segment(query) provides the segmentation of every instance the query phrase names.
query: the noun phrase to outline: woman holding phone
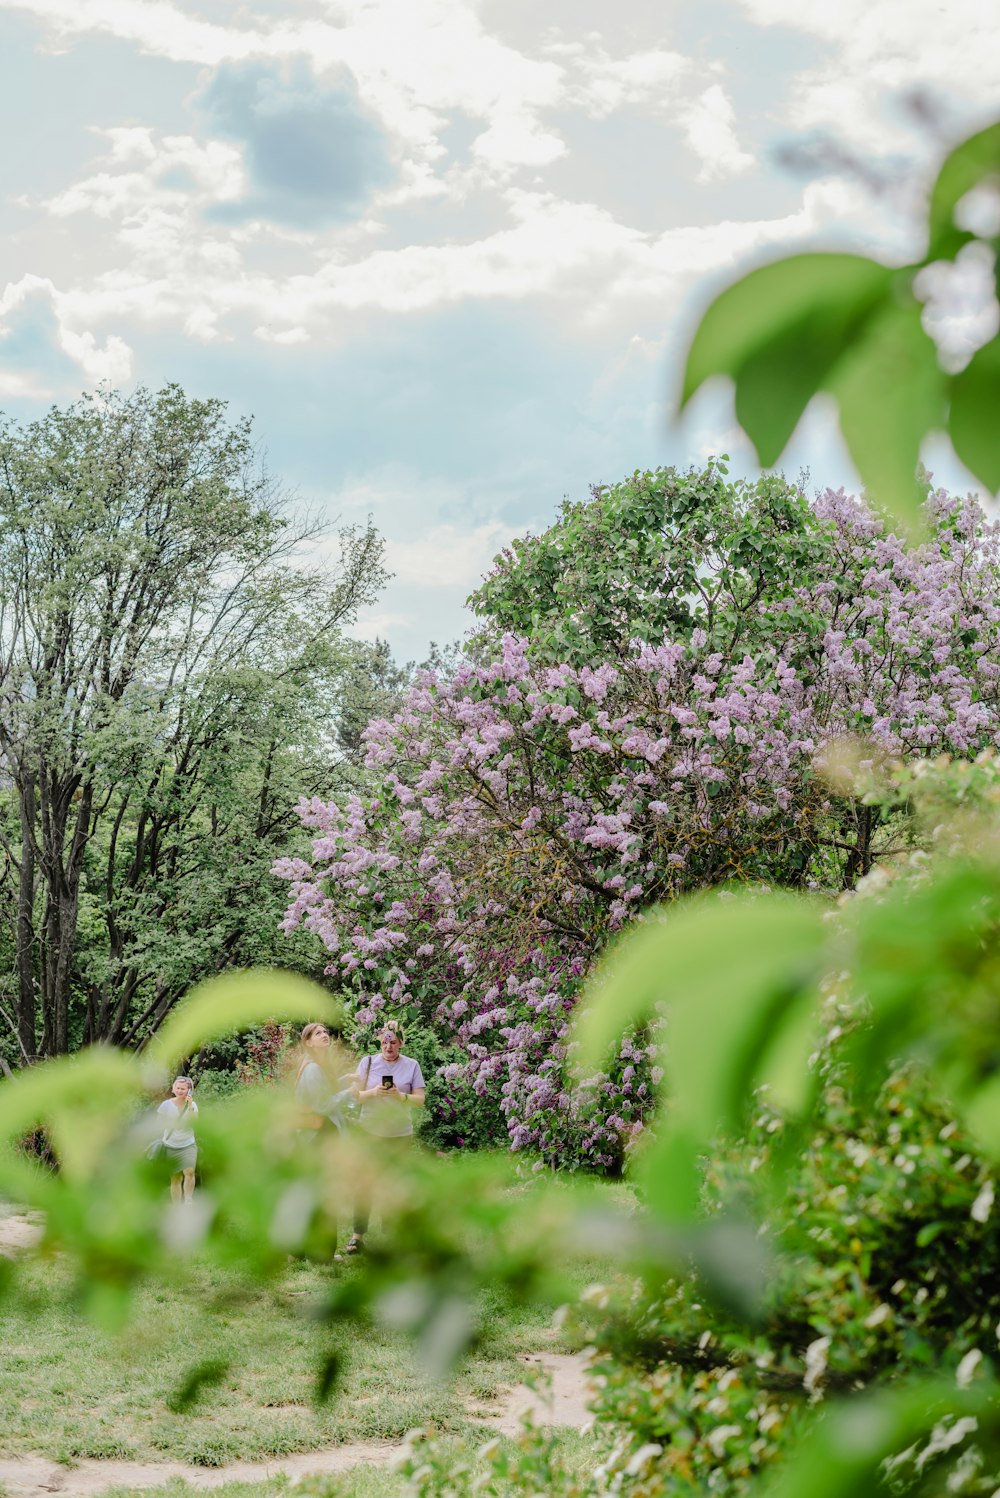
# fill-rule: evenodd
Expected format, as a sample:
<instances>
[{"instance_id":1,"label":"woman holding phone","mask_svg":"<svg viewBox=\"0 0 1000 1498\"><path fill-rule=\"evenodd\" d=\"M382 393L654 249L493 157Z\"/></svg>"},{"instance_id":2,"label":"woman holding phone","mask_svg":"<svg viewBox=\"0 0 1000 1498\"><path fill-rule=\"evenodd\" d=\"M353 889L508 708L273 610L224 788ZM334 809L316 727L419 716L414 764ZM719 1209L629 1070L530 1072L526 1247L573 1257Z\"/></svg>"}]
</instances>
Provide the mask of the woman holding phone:
<instances>
[{"instance_id":1,"label":"woman holding phone","mask_svg":"<svg viewBox=\"0 0 1000 1498\"><path fill-rule=\"evenodd\" d=\"M425 1098L425 1084L418 1061L401 1053L404 1035L398 1021L389 1020L380 1034L380 1053L362 1058L355 1076L355 1094L360 1104L360 1123L367 1132L382 1139L394 1141L398 1147L405 1148L411 1143L414 1131L413 1115L415 1108L422 1106ZM357 1201L354 1217L354 1231L346 1247L349 1254L362 1252L370 1217L370 1198L363 1194Z\"/></svg>"}]
</instances>

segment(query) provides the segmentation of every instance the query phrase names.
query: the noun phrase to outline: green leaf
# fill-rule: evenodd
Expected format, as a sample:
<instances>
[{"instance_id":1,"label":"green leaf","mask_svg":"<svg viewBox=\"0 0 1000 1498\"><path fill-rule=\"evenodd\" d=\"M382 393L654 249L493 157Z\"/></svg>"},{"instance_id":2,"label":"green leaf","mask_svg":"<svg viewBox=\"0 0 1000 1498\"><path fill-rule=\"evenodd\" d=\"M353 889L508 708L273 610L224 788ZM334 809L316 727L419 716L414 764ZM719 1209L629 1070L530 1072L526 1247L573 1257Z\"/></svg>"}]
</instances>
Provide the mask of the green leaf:
<instances>
[{"instance_id":1,"label":"green leaf","mask_svg":"<svg viewBox=\"0 0 1000 1498\"><path fill-rule=\"evenodd\" d=\"M958 249L972 237L968 232L958 229L954 222L955 209L963 197L986 177L993 175L1000 177L1000 122L996 122L960 143L944 161L932 191L929 212L929 241L927 261L953 257Z\"/></svg>"},{"instance_id":2,"label":"green leaf","mask_svg":"<svg viewBox=\"0 0 1000 1498\"><path fill-rule=\"evenodd\" d=\"M1000 1159L1000 1077L992 1077L981 1086L974 1086L967 1097L960 1097L958 1101L959 1111L968 1130L985 1153L995 1160Z\"/></svg>"},{"instance_id":3,"label":"green leaf","mask_svg":"<svg viewBox=\"0 0 1000 1498\"><path fill-rule=\"evenodd\" d=\"M326 1404L330 1399L342 1377L344 1365L343 1358L339 1351L331 1350L325 1357L318 1371L314 1393L314 1402L318 1407Z\"/></svg>"},{"instance_id":4,"label":"green leaf","mask_svg":"<svg viewBox=\"0 0 1000 1498\"><path fill-rule=\"evenodd\" d=\"M998 1430L997 1385L991 1381L965 1391L957 1389L953 1379L914 1379L890 1392L867 1394L827 1407L778 1472L760 1486L760 1498L885 1498L887 1487L883 1463L889 1457L929 1436L935 1425L945 1414L956 1417L969 1416L979 1421L975 1442L988 1452L987 1461L995 1459ZM920 1493L945 1491L939 1468L928 1469L929 1484L919 1486Z\"/></svg>"},{"instance_id":5,"label":"green leaf","mask_svg":"<svg viewBox=\"0 0 1000 1498\"><path fill-rule=\"evenodd\" d=\"M666 1017L664 1087L669 1109L665 1126L644 1156L642 1168L653 1209L673 1221L694 1215L697 1204L698 1159L718 1131L738 1124L755 1087L776 1082L784 1100L803 1105L812 1087L804 1062L812 1037L812 986L824 948L823 907L803 896L774 893L767 895L702 895L661 912L658 919L631 933L609 954L584 1000L577 1033L585 1066L595 1064L628 1027L650 1016L662 1003Z\"/></svg>"},{"instance_id":6,"label":"green leaf","mask_svg":"<svg viewBox=\"0 0 1000 1498\"><path fill-rule=\"evenodd\" d=\"M340 1024L343 1015L342 1006L324 989L297 974L272 970L256 970L223 974L195 987L157 1034L146 1053L150 1066L163 1073L193 1054L202 1045L269 1020L303 1022L322 1020L330 1024Z\"/></svg>"},{"instance_id":7,"label":"green leaf","mask_svg":"<svg viewBox=\"0 0 1000 1498\"><path fill-rule=\"evenodd\" d=\"M960 459L992 494L1000 490L1000 355L1000 335L977 351L966 368L952 378L949 434L956 453Z\"/></svg>"},{"instance_id":8,"label":"green leaf","mask_svg":"<svg viewBox=\"0 0 1000 1498\"><path fill-rule=\"evenodd\" d=\"M776 464L807 406L846 349L850 336L863 326L863 320L845 315L841 307L818 305L789 326L782 329L768 343L745 362L736 377L735 410L738 421L754 445L762 467Z\"/></svg>"},{"instance_id":9,"label":"green leaf","mask_svg":"<svg viewBox=\"0 0 1000 1498\"><path fill-rule=\"evenodd\" d=\"M698 1216L701 1184L700 1141L695 1133L680 1126L674 1120L668 1120L657 1132L642 1154L636 1173L646 1200L652 1212L667 1222L676 1223L690 1221Z\"/></svg>"},{"instance_id":10,"label":"green leaf","mask_svg":"<svg viewBox=\"0 0 1000 1498\"><path fill-rule=\"evenodd\" d=\"M916 477L921 445L926 434L945 426L945 378L939 366L935 344L922 327L920 306L913 299L884 308L841 362L827 387L838 399L843 437L871 499L886 508L907 532L917 532L925 491Z\"/></svg>"},{"instance_id":11,"label":"green leaf","mask_svg":"<svg viewBox=\"0 0 1000 1498\"><path fill-rule=\"evenodd\" d=\"M812 395L820 388L827 374L889 292L893 271L863 256L815 253L789 257L754 271L720 294L704 315L689 349L682 387L681 410L704 381L714 374L729 374L737 384L737 412L765 465L776 461Z\"/></svg>"},{"instance_id":12,"label":"green leaf","mask_svg":"<svg viewBox=\"0 0 1000 1498\"><path fill-rule=\"evenodd\" d=\"M86 1181L104 1154L109 1142L120 1132L137 1096L144 1090L133 1056L104 1046L91 1048L72 1057L61 1057L16 1074L0 1091L0 1145L7 1145L0 1158L0 1178L10 1182L14 1177L29 1193L24 1200L39 1201L39 1187L45 1188L36 1169L19 1160L11 1147L16 1140L42 1124L47 1128L66 1182Z\"/></svg>"},{"instance_id":13,"label":"green leaf","mask_svg":"<svg viewBox=\"0 0 1000 1498\"><path fill-rule=\"evenodd\" d=\"M177 1389L166 1398L166 1407L175 1413L184 1413L197 1402L203 1390L221 1383L229 1372L230 1364L228 1360L218 1359L208 1359L190 1369Z\"/></svg>"}]
</instances>

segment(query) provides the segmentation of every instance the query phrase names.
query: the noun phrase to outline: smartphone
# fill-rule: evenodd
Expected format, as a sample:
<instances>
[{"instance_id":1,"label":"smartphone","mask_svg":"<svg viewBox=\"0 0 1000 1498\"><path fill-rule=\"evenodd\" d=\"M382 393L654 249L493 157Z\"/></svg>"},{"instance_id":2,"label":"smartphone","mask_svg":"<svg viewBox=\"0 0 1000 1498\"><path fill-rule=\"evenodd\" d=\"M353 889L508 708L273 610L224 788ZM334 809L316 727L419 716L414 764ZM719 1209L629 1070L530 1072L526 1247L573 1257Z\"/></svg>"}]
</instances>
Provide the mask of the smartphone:
<instances>
[{"instance_id":1,"label":"smartphone","mask_svg":"<svg viewBox=\"0 0 1000 1498\"><path fill-rule=\"evenodd\" d=\"M394 1082L392 1076L382 1076L381 1083L383 1089L392 1089L394 1086Z\"/></svg>"}]
</instances>

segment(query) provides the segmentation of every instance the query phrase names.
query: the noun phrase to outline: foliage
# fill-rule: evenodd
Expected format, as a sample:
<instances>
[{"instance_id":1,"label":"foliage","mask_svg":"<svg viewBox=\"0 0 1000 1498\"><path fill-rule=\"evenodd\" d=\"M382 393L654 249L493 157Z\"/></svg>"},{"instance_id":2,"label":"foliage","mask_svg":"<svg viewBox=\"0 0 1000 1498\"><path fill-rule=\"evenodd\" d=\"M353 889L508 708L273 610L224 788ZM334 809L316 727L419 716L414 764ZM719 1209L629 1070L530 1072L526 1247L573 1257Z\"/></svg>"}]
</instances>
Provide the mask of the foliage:
<instances>
[{"instance_id":1,"label":"foliage","mask_svg":"<svg viewBox=\"0 0 1000 1498\"><path fill-rule=\"evenodd\" d=\"M410 1432L400 1454L398 1468L409 1481L409 1491L417 1498L472 1498L480 1492L494 1498L512 1498L516 1495L558 1493L561 1498L583 1498L592 1491L589 1475L597 1450L595 1438L544 1426L526 1416L517 1439L494 1437L476 1447L467 1442L456 1450L454 1443L444 1441L434 1432L419 1428Z\"/></svg>"},{"instance_id":2,"label":"foliage","mask_svg":"<svg viewBox=\"0 0 1000 1498\"><path fill-rule=\"evenodd\" d=\"M682 407L713 374L729 375L735 384L737 418L765 466L777 462L813 394L825 390L837 400L841 431L868 492L905 528L916 528L922 495L917 469L921 444L927 433L946 429L959 457L991 493L1000 489L1000 455L995 438L994 415L1000 396L1000 332L981 347L961 370L944 370L935 341L925 327L931 272L948 271L965 261L984 258L996 268L1000 229L996 221L976 230L974 196L977 191L995 194L1000 164L1000 123L995 123L958 145L942 164L931 195L926 252L916 263L892 268L858 255L817 252L793 256L758 268L725 289L704 312L689 349L683 378Z\"/></svg>"},{"instance_id":3,"label":"foliage","mask_svg":"<svg viewBox=\"0 0 1000 1498\"><path fill-rule=\"evenodd\" d=\"M737 636L752 653L791 594L822 567L828 541L802 490L773 475L753 483L728 479L725 461L710 460L703 471L666 468L631 475L616 485L595 487L588 502L564 501L556 521L539 536L518 537L495 559L492 571L468 601L483 624L477 647L483 651L507 633L530 639L534 658L577 668L631 660L636 640L656 647L666 640L689 640L698 627L712 636L714 650Z\"/></svg>"},{"instance_id":4,"label":"foliage","mask_svg":"<svg viewBox=\"0 0 1000 1498\"><path fill-rule=\"evenodd\" d=\"M277 902L263 873L288 838L292 786L329 790L345 779L336 766L341 753L321 724L335 713L342 681L359 667L341 629L383 581L380 539L369 530L341 532L341 566L336 576L307 572L293 562L310 525L290 523L274 485L257 462L248 423L228 424L223 402L193 400L169 385L155 395L141 389L127 398L105 390L20 429L7 422L0 431L0 750L6 788L0 798L0 835L6 855L0 890L5 923L14 934L11 983L0 1006L20 1064L100 1039L130 1045L145 1040L190 985L213 970L273 961ZM301 949L283 960L310 964Z\"/></svg>"},{"instance_id":5,"label":"foliage","mask_svg":"<svg viewBox=\"0 0 1000 1498\"><path fill-rule=\"evenodd\" d=\"M282 1064L291 1043L291 1029L289 1025L268 1021L248 1038L246 1045L246 1055L236 1063L237 1076L243 1085L256 1085L277 1080L281 1076Z\"/></svg>"},{"instance_id":6,"label":"foliage","mask_svg":"<svg viewBox=\"0 0 1000 1498\"><path fill-rule=\"evenodd\" d=\"M568 1167L619 1171L650 1104L648 1038L632 1037L587 1094L567 1081L567 1020L595 954L646 906L728 881L802 888L851 887L876 858L910 846L914 833L901 802L891 807L837 789L817 774L816 758L847 738L870 741L872 763L896 753L976 752L997 731L1000 534L974 503L930 496L930 538L910 551L856 500L828 492L812 505L782 481L730 486L713 467L700 477L664 471L598 494L588 506L569 507L553 530L502 561L481 602L497 625L532 623L532 636L482 634L476 656L448 678L424 672L398 715L369 725L367 758L375 793L338 801L302 800L299 815L315 833L312 859L280 859L275 869L293 884L284 929L313 933L331 954L326 972L355 987L362 1025L387 1010L403 1010L460 1053L440 1075L462 1097L500 1098L511 1144ZM627 557L644 536L649 570L627 583ZM596 647L599 628L610 657L577 665L571 658ZM612 576L623 579L605 615L593 607ZM680 581L656 595L653 574L667 564ZM561 558L564 590L544 581Z\"/></svg>"}]
</instances>

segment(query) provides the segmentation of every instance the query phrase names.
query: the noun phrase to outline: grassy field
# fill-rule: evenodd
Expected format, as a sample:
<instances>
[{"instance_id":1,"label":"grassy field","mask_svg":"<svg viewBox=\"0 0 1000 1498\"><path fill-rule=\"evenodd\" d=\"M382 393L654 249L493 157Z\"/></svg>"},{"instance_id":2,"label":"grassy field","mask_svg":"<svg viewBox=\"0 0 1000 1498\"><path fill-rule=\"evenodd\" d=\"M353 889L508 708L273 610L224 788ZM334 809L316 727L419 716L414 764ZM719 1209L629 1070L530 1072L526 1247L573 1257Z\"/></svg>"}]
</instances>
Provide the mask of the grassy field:
<instances>
[{"instance_id":1,"label":"grassy field","mask_svg":"<svg viewBox=\"0 0 1000 1498\"><path fill-rule=\"evenodd\" d=\"M215 1467L236 1459L257 1460L358 1440L398 1440L412 1427L430 1424L445 1432L467 1428L470 1408L485 1406L503 1386L517 1383L523 1371L516 1357L551 1342L546 1311L517 1309L497 1302L480 1306L487 1335L452 1384L430 1382L402 1335L375 1326L348 1342L344 1381L324 1408L313 1407L315 1375L331 1337L309 1314L322 1292L329 1271L315 1265L295 1264L278 1286L228 1301L225 1276L205 1271L197 1296L149 1288L139 1293L128 1331L113 1340L100 1334L69 1310L59 1267L50 1264L31 1269L32 1311L6 1309L0 1312L0 1442L4 1454L31 1453L67 1462L79 1457L180 1460ZM182 1413L171 1408L191 1368L214 1363L221 1372Z\"/></svg>"},{"instance_id":2,"label":"grassy field","mask_svg":"<svg viewBox=\"0 0 1000 1498\"><path fill-rule=\"evenodd\" d=\"M0 1452L7 1456L35 1455L70 1464L81 1458L179 1461L215 1468L234 1461L259 1461L361 1441L396 1442L418 1425L448 1435L486 1439L475 1420L524 1376L523 1354L558 1349L550 1305L517 1306L498 1293L482 1294L478 1308L484 1333L476 1349L447 1384L431 1380L402 1334L377 1325L347 1334L343 1379L326 1405L316 1407L314 1395L316 1373L331 1345L331 1334L313 1313L331 1279L359 1272L351 1261L330 1266L294 1260L276 1285L250 1290L221 1270L204 1268L183 1293L152 1285L138 1292L129 1326L116 1338L100 1333L74 1311L66 1268L57 1260L22 1262L19 1278L30 1295L0 1303ZM582 1257L568 1268L571 1289L607 1277L612 1267L602 1259ZM358 1474L358 1498L399 1491L399 1478L370 1469ZM178 1408L178 1397L192 1368L210 1363L217 1373L187 1408ZM355 1492L329 1477L330 1492Z\"/></svg>"}]
</instances>

